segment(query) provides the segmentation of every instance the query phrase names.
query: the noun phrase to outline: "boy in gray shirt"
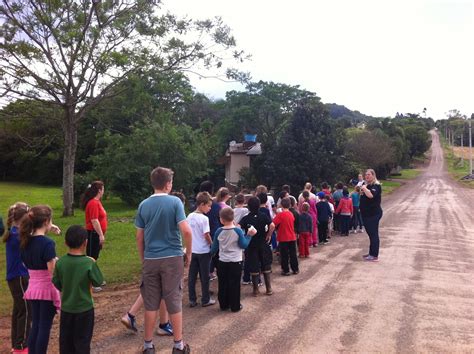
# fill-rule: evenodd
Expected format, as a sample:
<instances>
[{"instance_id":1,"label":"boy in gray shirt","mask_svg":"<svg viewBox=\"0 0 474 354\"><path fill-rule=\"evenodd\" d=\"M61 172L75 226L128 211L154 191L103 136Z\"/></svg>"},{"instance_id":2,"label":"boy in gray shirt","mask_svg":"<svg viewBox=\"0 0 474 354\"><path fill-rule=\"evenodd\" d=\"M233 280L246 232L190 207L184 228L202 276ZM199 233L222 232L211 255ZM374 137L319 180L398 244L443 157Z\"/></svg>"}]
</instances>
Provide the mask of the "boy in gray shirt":
<instances>
[{"instance_id":1,"label":"boy in gray shirt","mask_svg":"<svg viewBox=\"0 0 474 354\"><path fill-rule=\"evenodd\" d=\"M239 312L242 308L240 301L240 281L242 269L242 249L247 248L251 238L256 232L255 228L249 229L247 235L239 228L234 226L234 211L230 208L225 208L220 210L220 222L224 225L215 232L211 249L212 255L219 251L218 274L218 298L221 310L225 311L230 308L232 312Z\"/></svg>"}]
</instances>

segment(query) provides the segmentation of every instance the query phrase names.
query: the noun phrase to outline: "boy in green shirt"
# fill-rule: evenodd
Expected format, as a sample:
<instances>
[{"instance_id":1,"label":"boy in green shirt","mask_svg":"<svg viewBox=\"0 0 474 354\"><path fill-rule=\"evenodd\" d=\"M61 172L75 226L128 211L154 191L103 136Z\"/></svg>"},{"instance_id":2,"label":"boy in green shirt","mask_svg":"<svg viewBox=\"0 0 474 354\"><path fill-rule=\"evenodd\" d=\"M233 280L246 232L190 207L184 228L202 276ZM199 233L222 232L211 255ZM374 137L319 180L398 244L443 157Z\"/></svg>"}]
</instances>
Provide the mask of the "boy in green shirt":
<instances>
[{"instance_id":1,"label":"boy in green shirt","mask_svg":"<svg viewBox=\"0 0 474 354\"><path fill-rule=\"evenodd\" d=\"M56 264L54 275L52 280L57 289L61 291L61 298L62 302L61 306L60 327L60 354L83 353L90 353L90 345L93 333L94 321L94 305L91 292L91 286L100 286L103 281L103 276L94 259L85 255L85 251L87 246L87 231L81 226L77 225L73 225L66 231L65 241L66 245L69 249L68 254L60 258Z\"/></svg>"}]
</instances>

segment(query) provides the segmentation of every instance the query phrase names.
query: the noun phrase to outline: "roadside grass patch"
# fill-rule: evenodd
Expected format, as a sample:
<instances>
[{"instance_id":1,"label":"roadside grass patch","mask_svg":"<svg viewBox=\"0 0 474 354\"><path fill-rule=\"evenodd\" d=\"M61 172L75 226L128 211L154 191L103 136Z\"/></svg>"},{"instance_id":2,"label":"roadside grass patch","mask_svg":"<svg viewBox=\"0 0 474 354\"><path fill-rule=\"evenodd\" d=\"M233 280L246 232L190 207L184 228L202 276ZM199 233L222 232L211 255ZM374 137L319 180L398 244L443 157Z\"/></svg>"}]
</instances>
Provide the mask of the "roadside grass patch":
<instances>
[{"instance_id":1,"label":"roadside grass patch","mask_svg":"<svg viewBox=\"0 0 474 354\"><path fill-rule=\"evenodd\" d=\"M470 188L474 188L474 180L466 181L460 179L469 174L469 170L470 166L468 159L464 159L464 166L461 165L461 158L455 155L452 148L448 146L444 139L442 144L444 152L444 157L446 161L448 172L454 180Z\"/></svg>"},{"instance_id":2,"label":"roadside grass patch","mask_svg":"<svg viewBox=\"0 0 474 354\"><path fill-rule=\"evenodd\" d=\"M140 272L140 264L135 239L135 228L133 222L136 210L125 204L117 197L110 196L103 203L108 215L109 223L104 248L98 261L98 265L103 273L108 286L137 280ZM41 186L30 184L0 182L0 212L5 224L8 207L18 201L23 201L30 205L47 204L53 208L53 222L61 228L62 236L48 235L56 242L56 252L59 258L67 252L64 243L64 234L68 227L74 224L84 225L84 211L76 208L74 217L62 217L62 192L60 187ZM3 279L0 283L0 315L6 315L10 313L12 306L11 297L5 277L6 261L4 244L0 248L0 267L3 271L2 275Z\"/></svg>"},{"instance_id":3,"label":"roadside grass patch","mask_svg":"<svg viewBox=\"0 0 474 354\"><path fill-rule=\"evenodd\" d=\"M386 195L390 194L395 190L403 184L400 182L385 180L380 180L380 182L382 186L382 195Z\"/></svg>"}]
</instances>

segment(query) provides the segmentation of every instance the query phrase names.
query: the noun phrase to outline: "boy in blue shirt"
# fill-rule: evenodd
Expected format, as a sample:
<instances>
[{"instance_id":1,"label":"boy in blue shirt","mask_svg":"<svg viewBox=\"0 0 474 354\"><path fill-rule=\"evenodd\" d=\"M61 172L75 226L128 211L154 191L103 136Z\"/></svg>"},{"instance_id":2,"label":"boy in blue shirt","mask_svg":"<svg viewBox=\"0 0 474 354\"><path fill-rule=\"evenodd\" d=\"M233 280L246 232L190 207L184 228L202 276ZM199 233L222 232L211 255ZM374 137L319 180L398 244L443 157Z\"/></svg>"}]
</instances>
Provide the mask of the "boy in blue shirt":
<instances>
[{"instance_id":1,"label":"boy in blue shirt","mask_svg":"<svg viewBox=\"0 0 474 354\"><path fill-rule=\"evenodd\" d=\"M173 353L190 353L189 345L184 344L182 337L182 281L184 273L182 235L184 239L186 248L185 262L186 266L190 263L192 248L192 233L185 216L184 207L179 198L169 195L172 189L173 177L173 171L167 168L157 167L151 173L150 179L154 190L154 194L140 203L135 222L137 229L136 235L138 252L143 262L141 293L143 298L145 310L144 354L155 354L155 349L152 339L160 303L163 299L167 307L173 329L174 343Z\"/></svg>"}]
</instances>

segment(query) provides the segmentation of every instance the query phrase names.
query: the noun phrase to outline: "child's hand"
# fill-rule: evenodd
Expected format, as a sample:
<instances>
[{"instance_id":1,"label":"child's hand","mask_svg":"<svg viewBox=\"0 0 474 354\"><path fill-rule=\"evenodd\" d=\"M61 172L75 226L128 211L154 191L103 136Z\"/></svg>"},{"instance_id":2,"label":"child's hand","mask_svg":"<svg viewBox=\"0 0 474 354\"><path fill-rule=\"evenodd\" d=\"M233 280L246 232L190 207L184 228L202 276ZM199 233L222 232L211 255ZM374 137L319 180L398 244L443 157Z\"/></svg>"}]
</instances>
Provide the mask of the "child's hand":
<instances>
[{"instance_id":1,"label":"child's hand","mask_svg":"<svg viewBox=\"0 0 474 354\"><path fill-rule=\"evenodd\" d=\"M53 224L51 224L50 232L55 233L53 234L59 235L61 234L61 230L60 229L57 225Z\"/></svg>"},{"instance_id":2,"label":"child's hand","mask_svg":"<svg viewBox=\"0 0 474 354\"><path fill-rule=\"evenodd\" d=\"M257 232L257 231L253 225L249 227L247 231L247 235L250 236L254 236Z\"/></svg>"}]
</instances>

